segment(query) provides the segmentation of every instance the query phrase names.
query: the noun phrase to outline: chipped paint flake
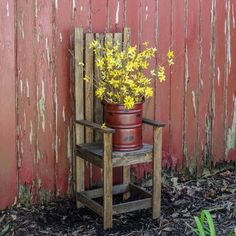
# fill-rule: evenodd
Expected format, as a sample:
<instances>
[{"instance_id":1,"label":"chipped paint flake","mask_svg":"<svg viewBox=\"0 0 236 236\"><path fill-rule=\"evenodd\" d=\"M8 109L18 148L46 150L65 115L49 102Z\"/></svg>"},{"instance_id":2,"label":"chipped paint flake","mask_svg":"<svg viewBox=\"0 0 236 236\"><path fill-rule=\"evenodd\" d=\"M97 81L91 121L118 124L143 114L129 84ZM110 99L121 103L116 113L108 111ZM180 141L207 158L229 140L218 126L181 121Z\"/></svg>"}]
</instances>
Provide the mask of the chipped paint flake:
<instances>
[{"instance_id":1,"label":"chipped paint flake","mask_svg":"<svg viewBox=\"0 0 236 236\"><path fill-rule=\"evenodd\" d=\"M236 149L236 97L234 97L233 102L234 100L233 104L234 102L233 111L233 119L231 128L228 129L227 134L226 151L226 157L231 149Z\"/></svg>"},{"instance_id":2,"label":"chipped paint flake","mask_svg":"<svg viewBox=\"0 0 236 236\"><path fill-rule=\"evenodd\" d=\"M72 0L72 11L73 19L75 14L76 8L76 4L75 0Z\"/></svg>"},{"instance_id":3,"label":"chipped paint flake","mask_svg":"<svg viewBox=\"0 0 236 236\"><path fill-rule=\"evenodd\" d=\"M71 149L71 141L70 132L70 128L68 125L67 132L67 156L70 161L71 161L71 156L72 158L71 152L72 154Z\"/></svg>"},{"instance_id":4,"label":"chipped paint flake","mask_svg":"<svg viewBox=\"0 0 236 236\"><path fill-rule=\"evenodd\" d=\"M233 29L235 29L235 16L234 9L234 5L232 3L232 11L233 25Z\"/></svg>"},{"instance_id":5,"label":"chipped paint flake","mask_svg":"<svg viewBox=\"0 0 236 236\"><path fill-rule=\"evenodd\" d=\"M30 97L29 92L29 84L27 79L26 86L26 93L28 99Z\"/></svg>"},{"instance_id":6,"label":"chipped paint flake","mask_svg":"<svg viewBox=\"0 0 236 236\"><path fill-rule=\"evenodd\" d=\"M58 0L55 0L55 8L57 12L58 9Z\"/></svg>"},{"instance_id":7,"label":"chipped paint flake","mask_svg":"<svg viewBox=\"0 0 236 236\"><path fill-rule=\"evenodd\" d=\"M218 86L220 86L220 75L221 77L220 69L221 68L217 67L217 78Z\"/></svg>"},{"instance_id":8,"label":"chipped paint flake","mask_svg":"<svg viewBox=\"0 0 236 236\"><path fill-rule=\"evenodd\" d=\"M48 42L48 38L46 36L45 40L45 44L46 54L48 66L50 66L50 51Z\"/></svg>"},{"instance_id":9,"label":"chipped paint flake","mask_svg":"<svg viewBox=\"0 0 236 236\"><path fill-rule=\"evenodd\" d=\"M45 132L45 87L44 80L42 80L41 83L41 97L39 101L39 113L42 126L43 131Z\"/></svg>"},{"instance_id":10,"label":"chipped paint flake","mask_svg":"<svg viewBox=\"0 0 236 236\"><path fill-rule=\"evenodd\" d=\"M230 28L231 30L230 23L231 21L230 16L230 2L228 1L226 1L227 18L226 27L226 39L227 37L226 44L227 42L226 47L227 62L228 66L228 71L230 74L231 64L231 32Z\"/></svg>"},{"instance_id":11,"label":"chipped paint flake","mask_svg":"<svg viewBox=\"0 0 236 236\"><path fill-rule=\"evenodd\" d=\"M60 42L62 43L63 38L62 37L62 33L59 34Z\"/></svg>"},{"instance_id":12,"label":"chipped paint flake","mask_svg":"<svg viewBox=\"0 0 236 236\"><path fill-rule=\"evenodd\" d=\"M145 9L146 13L145 17L145 21L147 21L148 17L148 6L146 6Z\"/></svg>"},{"instance_id":13,"label":"chipped paint flake","mask_svg":"<svg viewBox=\"0 0 236 236\"><path fill-rule=\"evenodd\" d=\"M119 22L119 9L120 9L119 5L119 1L117 1L116 15L115 20L115 22L116 26Z\"/></svg>"},{"instance_id":14,"label":"chipped paint flake","mask_svg":"<svg viewBox=\"0 0 236 236\"><path fill-rule=\"evenodd\" d=\"M192 91L192 99L194 112L195 118L196 116L196 98L195 93L196 92Z\"/></svg>"},{"instance_id":15,"label":"chipped paint flake","mask_svg":"<svg viewBox=\"0 0 236 236\"><path fill-rule=\"evenodd\" d=\"M62 115L64 123L66 121L65 114L65 109L63 105Z\"/></svg>"},{"instance_id":16,"label":"chipped paint flake","mask_svg":"<svg viewBox=\"0 0 236 236\"><path fill-rule=\"evenodd\" d=\"M38 16L38 2L39 1L35 0L35 18L39 17Z\"/></svg>"},{"instance_id":17,"label":"chipped paint flake","mask_svg":"<svg viewBox=\"0 0 236 236\"><path fill-rule=\"evenodd\" d=\"M32 144L33 136L33 127L31 119L30 121L30 127L29 138L30 144Z\"/></svg>"},{"instance_id":18,"label":"chipped paint flake","mask_svg":"<svg viewBox=\"0 0 236 236\"><path fill-rule=\"evenodd\" d=\"M58 130L57 132L58 128L58 104L57 89L57 81L55 78L54 87L54 96L55 112L55 140L54 147L55 155L56 163L58 163Z\"/></svg>"},{"instance_id":19,"label":"chipped paint flake","mask_svg":"<svg viewBox=\"0 0 236 236\"><path fill-rule=\"evenodd\" d=\"M10 15L9 2L7 0L6 9L6 14L8 18Z\"/></svg>"},{"instance_id":20,"label":"chipped paint flake","mask_svg":"<svg viewBox=\"0 0 236 236\"><path fill-rule=\"evenodd\" d=\"M24 81L20 80L20 89L21 95L23 92L23 82Z\"/></svg>"}]
</instances>

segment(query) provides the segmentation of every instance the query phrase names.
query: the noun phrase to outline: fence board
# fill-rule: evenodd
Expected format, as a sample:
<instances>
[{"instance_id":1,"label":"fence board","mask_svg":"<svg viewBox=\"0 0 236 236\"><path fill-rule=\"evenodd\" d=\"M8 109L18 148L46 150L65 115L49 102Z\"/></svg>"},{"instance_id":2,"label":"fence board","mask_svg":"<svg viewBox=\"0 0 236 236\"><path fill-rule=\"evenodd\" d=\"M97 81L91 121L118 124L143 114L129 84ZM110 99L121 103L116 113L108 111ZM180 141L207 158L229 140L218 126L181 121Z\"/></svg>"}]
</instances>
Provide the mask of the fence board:
<instances>
[{"instance_id":1,"label":"fence board","mask_svg":"<svg viewBox=\"0 0 236 236\"><path fill-rule=\"evenodd\" d=\"M0 209L2 209L13 204L16 199L17 195L17 169L16 146L16 105L15 103L16 99L15 94L16 90L15 85L15 46L14 35L15 31L14 26L14 1L10 0L4 0L0 2L0 53L1 57L0 70L1 75L0 84L0 125L1 129L0 136L0 183Z\"/></svg>"}]
</instances>

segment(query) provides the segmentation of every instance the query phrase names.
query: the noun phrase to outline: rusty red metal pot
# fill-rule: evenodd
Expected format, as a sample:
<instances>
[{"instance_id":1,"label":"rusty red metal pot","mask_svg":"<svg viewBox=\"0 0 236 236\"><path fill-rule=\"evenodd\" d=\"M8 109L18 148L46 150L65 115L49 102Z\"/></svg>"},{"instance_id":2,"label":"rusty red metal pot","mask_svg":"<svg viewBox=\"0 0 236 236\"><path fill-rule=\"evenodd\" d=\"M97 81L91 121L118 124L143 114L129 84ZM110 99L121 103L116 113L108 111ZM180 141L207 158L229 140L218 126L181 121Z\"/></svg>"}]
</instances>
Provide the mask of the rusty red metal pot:
<instances>
[{"instance_id":1,"label":"rusty red metal pot","mask_svg":"<svg viewBox=\"0 0 236 236\"><path fill-rule=\"evenodd\" d=\"M118 151L128 151L137 150L142 147L142 117L143 103L138 103L134 105L133 109L129 110L125 109L124 105L104 103L105 121L107 126L112 128L116 130L113 136L113 150Z\"/></svg>"}]
</instances>

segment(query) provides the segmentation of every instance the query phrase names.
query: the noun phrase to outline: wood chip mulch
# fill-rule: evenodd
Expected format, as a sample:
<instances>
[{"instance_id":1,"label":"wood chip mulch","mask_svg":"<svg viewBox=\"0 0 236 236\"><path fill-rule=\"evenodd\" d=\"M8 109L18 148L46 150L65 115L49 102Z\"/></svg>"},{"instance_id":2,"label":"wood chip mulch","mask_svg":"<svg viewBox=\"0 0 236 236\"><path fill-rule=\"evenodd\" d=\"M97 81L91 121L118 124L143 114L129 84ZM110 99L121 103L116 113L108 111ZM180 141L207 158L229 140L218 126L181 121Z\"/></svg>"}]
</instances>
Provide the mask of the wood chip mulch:
<instances>
[{"instance_id":1,"label":"wood chip mulch","mask_svg":"<svg viewBox=\"0 0 236 236\"><path fill-rule=\"evenodd\" d=\"M221 236L228 235L235 236L236 220L236 172L232 170L228 170L208 177L205 177L194 180L186 180L182 177L165 176L162 187L162 210L160 224L156 221L151 219L151 210L144 210L115 216L113 220L113 229L105 231L102 228L102 219L94 213L85 208L77 211L75 204L72 200L60 200L49 204L33 205L30 209L19 205L5 211L0 211L0 236L11 235L103 235L127 235L131 236L146 235L144 236L152 235L175 236L194 235L190 227L194 225L194 216L199 216L201 209L209 209L216 225L217 235Z\"/></svg>"}]
</instances>

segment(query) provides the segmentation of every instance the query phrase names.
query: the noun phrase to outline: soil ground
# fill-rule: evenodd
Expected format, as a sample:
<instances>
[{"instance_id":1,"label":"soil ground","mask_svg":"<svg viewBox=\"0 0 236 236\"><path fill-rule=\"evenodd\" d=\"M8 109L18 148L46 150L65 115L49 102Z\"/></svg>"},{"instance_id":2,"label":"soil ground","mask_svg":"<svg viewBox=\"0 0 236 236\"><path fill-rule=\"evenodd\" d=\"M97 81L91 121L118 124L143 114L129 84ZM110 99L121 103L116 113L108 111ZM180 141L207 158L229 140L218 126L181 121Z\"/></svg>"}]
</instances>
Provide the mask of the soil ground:
<instances>
[{"instance_id":1,"label":"soil ground","mask_svg":"<svg viewBox=\"0 0 236 236\"><path fill-rule=\"evenodd\" d=\"M170 236L195 235L190 226L195 227L194 216L198 216L203 208L209 210L213 218L218 236L222 236L226 235L235 236L234 231L236 227L236 173L232 170L228 170L207 177L203 177L195 180L187 180L180 176L176 177L165 175L162 186L162 198L160 226L157 220L151 220L151 210L144 210L115 216L113 220L113 229L105 231L102 228L102 219L94 213L86 208L78 210L75 206L75 202L71 200L59 200L53 203L36 205L29 208L19 205L13 207L5 211L0 211L0 236L7 235L104 235L127 235L131 236L146 235L157 235ZM120 201L118 197L115 201Z\"/></svg>"}]
</instances>

